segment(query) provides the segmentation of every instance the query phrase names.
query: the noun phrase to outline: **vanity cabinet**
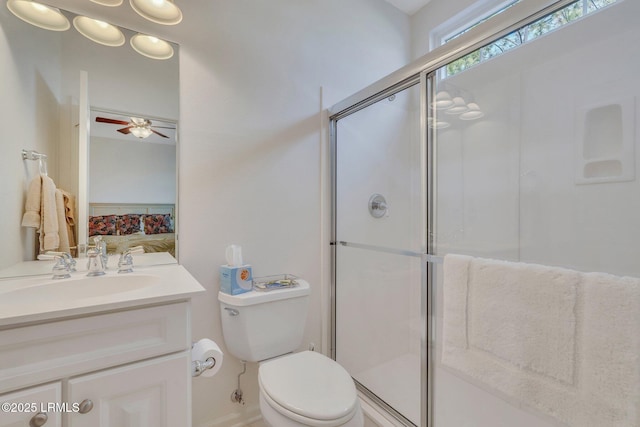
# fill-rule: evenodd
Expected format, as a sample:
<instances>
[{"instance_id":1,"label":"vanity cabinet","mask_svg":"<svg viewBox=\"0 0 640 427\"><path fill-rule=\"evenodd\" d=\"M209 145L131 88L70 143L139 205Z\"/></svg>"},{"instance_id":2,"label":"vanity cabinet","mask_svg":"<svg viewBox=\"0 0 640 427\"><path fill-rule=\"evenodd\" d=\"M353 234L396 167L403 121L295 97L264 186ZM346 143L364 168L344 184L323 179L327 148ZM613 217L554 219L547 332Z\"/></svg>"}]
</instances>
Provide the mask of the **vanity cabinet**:
<instances>
[{"instance_id":1,"label":"vanity cabinet","mask_svg":"<svg viewBox=\"0 0 640 427\"><path fill-rule=\"evenodd\" d=\"M37 405L38 412L21 413L0 412L0 427L36 426L77 427L116 427L187 426L191 424L190 396L191 372L190 307L187 300L138 308L79 316L37 324L16 325L0 330L0 402L18 402ZM30 419L39 413L41 402L46 407L50 404L58 404L57 408L46 413L47 422L43 424L33 423Z\"/></svg>"},{"instance_id":2,"label":"vanity cabinet","mask_svg":"<svg viewBox=\"0 0 640 427\"><path fill-rule=\"evenodd\" d=\"M71 379L68 384L68 400L92 408L86 413L68 413L68 427L108 427L123 426L146 427L171 426L187 426L190 409L188 399L190 357L184 353L144 362Z\"/></svg>"},{"instance_id":3,"label":"vanity cabinet","mask_svg":"<svg viewBox=\"0 0 640 427\"><path fill-rule=\"evenodd\" d=\"M40 426L53 427L61 427L61 413L49 413L48 411L42 412L48 402L61 402L61 383L57 382L52 384L41 386L2 395L0 395L0 402L3 406L0 412L0 427L36 427Z\"/></svg>"}]
</instances>

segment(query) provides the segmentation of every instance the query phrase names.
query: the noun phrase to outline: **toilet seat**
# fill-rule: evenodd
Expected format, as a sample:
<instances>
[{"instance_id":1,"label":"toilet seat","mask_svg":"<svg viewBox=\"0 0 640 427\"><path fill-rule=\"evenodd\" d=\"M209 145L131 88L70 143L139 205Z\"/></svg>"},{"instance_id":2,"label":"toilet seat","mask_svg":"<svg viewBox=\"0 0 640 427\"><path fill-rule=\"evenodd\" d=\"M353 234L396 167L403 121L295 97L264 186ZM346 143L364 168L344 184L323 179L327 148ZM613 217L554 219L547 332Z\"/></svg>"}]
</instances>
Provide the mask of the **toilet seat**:
<instances>
[{"instance_id":1,"label":"toilet seat","mask_svg":"<svg viewBox=\"0 0 640 427\"><path fill-rule=\"evenodd\" d=\"M339 426L349 421L359 409L354 382L344 368L327 357L315 352L305 351L269 361L260 365L259 374L259 382L262 396L271 407L286 417L310 426L326 427Z\"/></svg>"}]
</instances>

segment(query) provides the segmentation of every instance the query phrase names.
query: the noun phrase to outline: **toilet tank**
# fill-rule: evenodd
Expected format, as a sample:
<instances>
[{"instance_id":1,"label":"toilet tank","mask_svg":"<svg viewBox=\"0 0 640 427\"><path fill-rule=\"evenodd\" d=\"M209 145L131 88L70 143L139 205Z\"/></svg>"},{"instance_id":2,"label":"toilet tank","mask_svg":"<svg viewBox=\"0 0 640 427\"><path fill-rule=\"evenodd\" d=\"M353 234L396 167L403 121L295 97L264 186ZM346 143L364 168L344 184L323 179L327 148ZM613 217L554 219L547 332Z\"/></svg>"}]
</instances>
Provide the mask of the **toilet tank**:
<instances>
[{"instance_id":1,"label":"toilet tank","mask_svg":"<svg viewBox=\"0 0 640 427\"><path fill-rule=\"evenodd\" d=\"M219 292L218 297L220 308L224 339L228 351L237 358L250 362L256 362L291 352L297 349L302 341L306 321L310 289L309 283L297 278L298 286L288 288L266 291L251 291L236 295L231 295Z\"/></svg>"}]
</instances>

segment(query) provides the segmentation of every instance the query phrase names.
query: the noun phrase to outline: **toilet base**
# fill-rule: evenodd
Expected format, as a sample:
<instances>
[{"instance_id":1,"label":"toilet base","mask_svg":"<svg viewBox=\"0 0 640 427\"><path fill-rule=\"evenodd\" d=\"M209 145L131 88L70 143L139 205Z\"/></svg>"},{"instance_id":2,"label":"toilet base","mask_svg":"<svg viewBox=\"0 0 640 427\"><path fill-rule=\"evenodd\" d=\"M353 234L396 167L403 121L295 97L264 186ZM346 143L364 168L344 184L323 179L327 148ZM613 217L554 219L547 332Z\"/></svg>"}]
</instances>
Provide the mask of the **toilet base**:
<instances>
[{"instance_id":1,"label":"toilet base","mask_svg":"<svg viewBox=\"0 0 640 427\"><path fill-rule=\"evenodd\" d=\"M336 424L330 421L314 420L306 424L296 421L286 417L273 408L269 404L265 399L261 390L260 393L260 409L264 422L270 427L353 427L364 427L364 420L362 411L358 401L357 405L357 409L353 417L346 422L341 424Z\"/></svg>"}]
</instances>

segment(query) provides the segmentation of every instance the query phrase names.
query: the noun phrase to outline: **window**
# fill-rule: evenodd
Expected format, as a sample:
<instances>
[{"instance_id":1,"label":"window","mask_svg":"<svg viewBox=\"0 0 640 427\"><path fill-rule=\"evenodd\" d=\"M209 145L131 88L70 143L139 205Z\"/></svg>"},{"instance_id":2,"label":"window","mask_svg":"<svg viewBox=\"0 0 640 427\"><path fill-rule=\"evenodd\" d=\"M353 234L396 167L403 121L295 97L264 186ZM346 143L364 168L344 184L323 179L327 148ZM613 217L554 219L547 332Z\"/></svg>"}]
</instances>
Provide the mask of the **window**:
<instances>
[{"instance_id":1,"label":"window","mask_svg":"<svg viewBox=\"0 0 640 427\"><path fill-rule=\"evenodd\" d=\"M443 77L452 76L482 62L502 54L516 47L533 40L547 33L585 16L597 10L616 2L618 0L578 0L561 9L503 37L447 65ZM463 29L441 39L440 43L444 44L458 37L471 29L513 6L522 0L516 0L510 2Z\"/></svg>"}]
</instances>

